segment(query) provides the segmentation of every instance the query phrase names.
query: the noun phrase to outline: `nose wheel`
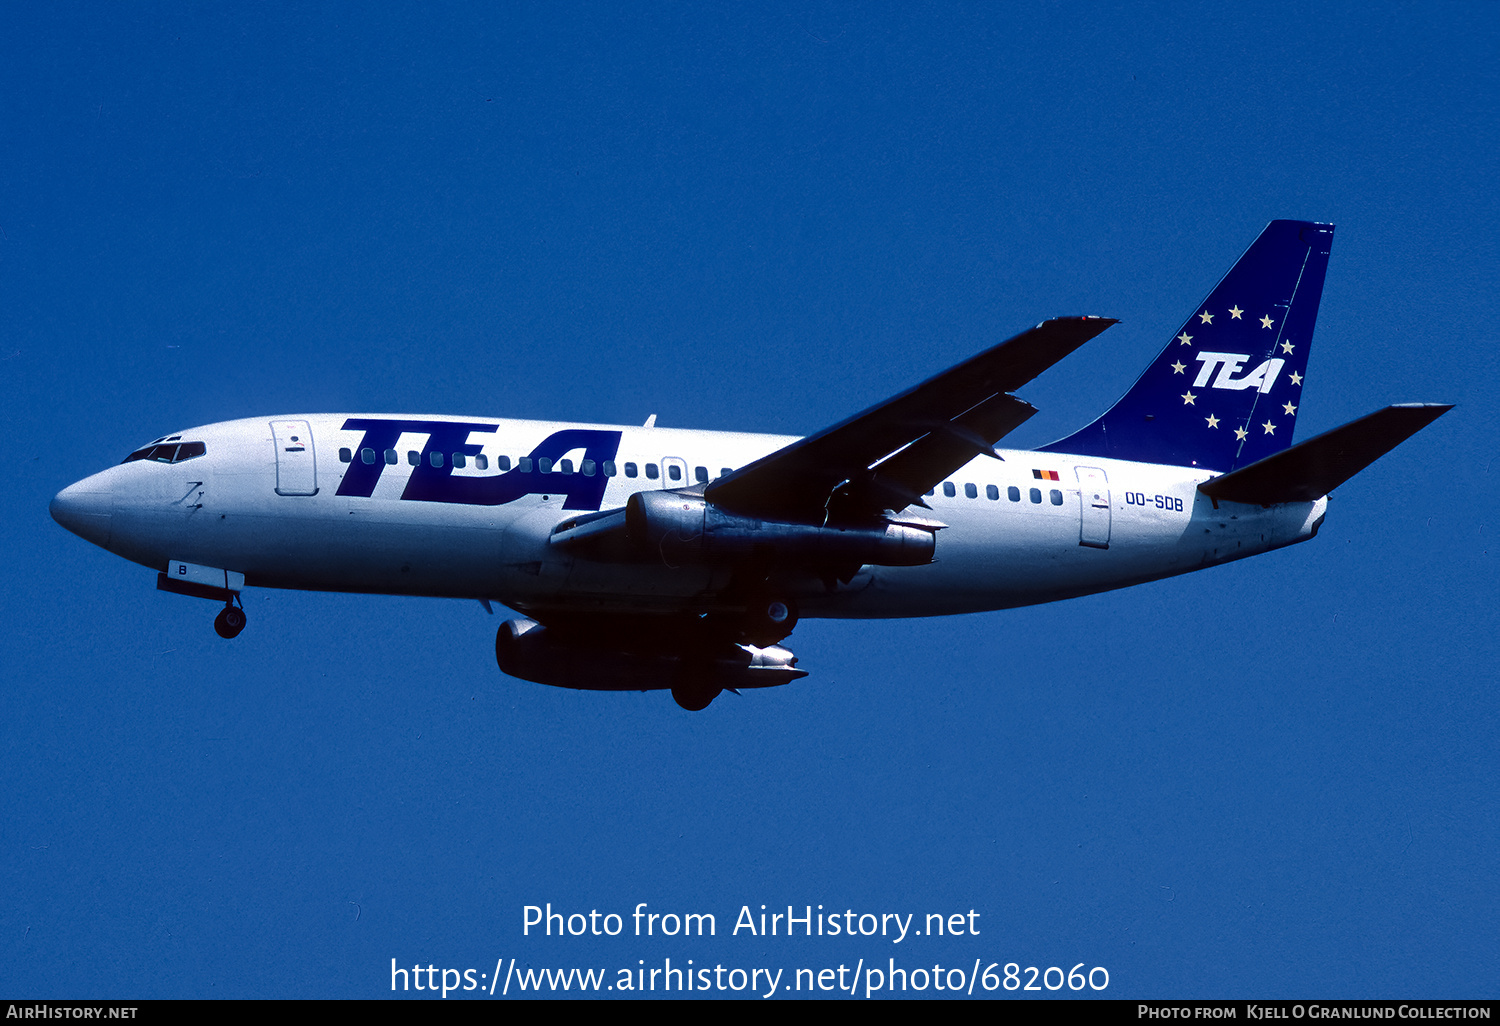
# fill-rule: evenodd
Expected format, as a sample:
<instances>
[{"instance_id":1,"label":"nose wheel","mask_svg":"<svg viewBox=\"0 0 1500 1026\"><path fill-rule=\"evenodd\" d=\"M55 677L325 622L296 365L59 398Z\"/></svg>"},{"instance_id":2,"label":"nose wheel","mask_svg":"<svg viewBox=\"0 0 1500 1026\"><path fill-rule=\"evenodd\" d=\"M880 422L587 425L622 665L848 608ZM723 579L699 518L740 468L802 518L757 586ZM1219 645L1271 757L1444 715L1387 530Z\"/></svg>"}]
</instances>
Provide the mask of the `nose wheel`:
<instances>
[{"instance_id":1,"label":"nose wheel","mask_svg":"<svg viewBox=\"0 0 1500 1026\"><path fill-rule=\"evenodd\" d=\"M215 630L222 638L231 639L237 636L244 628L247 622L246 614L241 607L231 604L226 604L225 608L216 616L214 623Z\"/></svg>"}]
</instances>

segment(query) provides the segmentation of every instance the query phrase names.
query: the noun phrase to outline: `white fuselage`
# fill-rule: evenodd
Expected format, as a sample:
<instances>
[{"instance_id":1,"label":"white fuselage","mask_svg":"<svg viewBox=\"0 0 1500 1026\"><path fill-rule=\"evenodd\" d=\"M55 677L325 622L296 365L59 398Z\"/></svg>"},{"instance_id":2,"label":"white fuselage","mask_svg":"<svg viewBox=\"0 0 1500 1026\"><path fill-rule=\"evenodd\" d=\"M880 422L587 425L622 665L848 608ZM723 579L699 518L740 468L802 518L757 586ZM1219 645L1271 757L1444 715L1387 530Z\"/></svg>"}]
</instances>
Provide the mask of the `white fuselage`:
<instances>
[{"instance_id":1,"label":"white fuselage","mask_svg":"<svg viewBox=\"0 0 1500 1026\"><path fill-rule=\"evenodd\" d=\"M72 529L115 553L162 572L173 559L244 574L247 586L493 599L520 610L624 612L712 611L729 580L729 568L591 560L562 552L548 540L554 526L584 511L622 507L633 492L693 486L756 460L796 440L785 436L457 417L339 414L239 420L182 432L181 439L203 442L205 454L173 464L141 459L110 468L66 489L55 502ZM1195 469L1026 451L1002 451L1003 460L977 457L928 497L925 516L940 522L934 563L913 567L864 566L849 582L793 581L803 617L896 617L961 613L1028 605L1133 585L1278 548L1313 537L1322 521L1327 499L1262 508L1225 502L1217 509L1195 486L1215 475ZM552 437L619 432L613 459L588 461L599 498L568 510L570 486L582 483L588 449L558 451L549 474L530 480L557 483L558 491L474 501L412 497L413 474L480 490ZM460 425L465 465L432 466L431 433L448 424ZM387 436L369 464L367 431L345 427L354 419L430 426ZM353 472L366 482L351 494L345 478Z\"/></svg>"}]
</instances>

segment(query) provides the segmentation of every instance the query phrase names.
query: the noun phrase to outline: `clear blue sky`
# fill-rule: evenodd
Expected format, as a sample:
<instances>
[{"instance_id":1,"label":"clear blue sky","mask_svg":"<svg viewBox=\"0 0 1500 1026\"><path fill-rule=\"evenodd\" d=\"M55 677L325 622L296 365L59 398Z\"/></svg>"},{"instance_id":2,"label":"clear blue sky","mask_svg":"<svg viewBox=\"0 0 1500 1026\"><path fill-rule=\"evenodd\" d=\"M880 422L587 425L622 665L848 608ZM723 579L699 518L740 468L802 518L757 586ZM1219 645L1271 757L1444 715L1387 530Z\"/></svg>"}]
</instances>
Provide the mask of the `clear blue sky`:
<instances>
[{"instance_id":1,"label":"clear blue sky","mask_svg":"<svg viewBox=\"0 0 1500 1026\"><path fill-rule=\"evenodd\" d=\"M1496 997L1500 942L1495 441L1500 6L1488 4L1192 6L855 5L54 5L13 6L0 39L0 394L11 454L0 502L9 555L0 569L0 993L13 996L382 996L391 960L489 972L500 957L540 967L709 964L786 969L878 962L1106 966L1113 996ZM493 619L472 602L247 592L250 627L232 644L213 634L211 605L154 591L153 574L71 537L47 517L50 496L159 434L227 418L338 410L488 415L803 433L821 428L1050 315L1092 313L1124 321L1023 391L1043 411L1009 441L1039 445L1083 425L1121 393L1267 221L1280 216L1338 223L1298 437L1401 400L1460 406L1340 490L1314 543L1172 580L1047 607L942 620L803 624L790 641L810 678L686 715L666 695L572 693L501 677L492 660ZM745 904L881 913L979 912L980 937L790 941L726 936ZM717 914L713 940L523 939L523 905Z\"/></svg>"}]
</instances>

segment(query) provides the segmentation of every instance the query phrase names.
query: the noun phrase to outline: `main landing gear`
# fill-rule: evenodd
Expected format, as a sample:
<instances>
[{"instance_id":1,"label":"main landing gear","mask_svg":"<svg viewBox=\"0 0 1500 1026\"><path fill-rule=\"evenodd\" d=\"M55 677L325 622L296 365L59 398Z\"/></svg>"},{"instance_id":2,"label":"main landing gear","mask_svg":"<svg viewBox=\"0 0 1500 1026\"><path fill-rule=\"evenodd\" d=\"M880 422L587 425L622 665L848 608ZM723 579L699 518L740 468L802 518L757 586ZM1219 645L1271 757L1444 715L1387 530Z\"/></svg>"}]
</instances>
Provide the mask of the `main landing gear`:
<instances>
[{"instance_id":1,"label":"main landing gear","mask_svg":"<svg viewBox=\"0 0 1500 1026\"><path fill-rule=\"evenodd\" d=\"M765 647L779 643L793 632L798 622L798 610L792 598L763 593L753 597L747 604L743 630L744 637L748 643L758 647Z\"/></svg>"},{"instance_id":2,"label":"main landing gear","mask_svg":"<svg viewBox=\"0 0 1500 1026\"><path fill-rule=\"evenodd\" d=\"M242 607L236 604L236 596L232 596L214 620L214 629L222 638L231 639L237 636L244 628L247 622L247 617Z\"/></svg>"},{"instance_id":3,"label":"main landing gear","mask_svg":"<svg viewBox=\"0 0 1500 1026\"><path fill-rule=\"evenodd\" d=\"M671 693L674 700L684 710L695 712L705 709L723 690L716 680L713 663L705 651L683 656L672 679Z\"/></svg>"},{"instance_id":4,"label":"main landing gear","mask_svg":"<svg viewBox=\"0 0 1500 1026\"><path fill-rule=\"evenodd\" d=\"M680 684L671 689L672 696L678 705L685 710L695 712L703 710L720 694L722 689L708 685L698 684Z\"/></svg>"},{"instance_id":5,"label":"main landing gear","mask_svg":"<svg viewBox=\"0 0 1500 1026\"><path fill-rule=\"evenodd\" d=\"M766 590L761 590L752 595L746 605L745 613L739 625L738 638L748 644L761 649L776 645L792 633L799 620L796 603L789 597ZM707 663L685 660L670 691L674 700L684 710L696 712L705 709L723 690L715 680L713 671Z\"/></svg>"}]
</instances>

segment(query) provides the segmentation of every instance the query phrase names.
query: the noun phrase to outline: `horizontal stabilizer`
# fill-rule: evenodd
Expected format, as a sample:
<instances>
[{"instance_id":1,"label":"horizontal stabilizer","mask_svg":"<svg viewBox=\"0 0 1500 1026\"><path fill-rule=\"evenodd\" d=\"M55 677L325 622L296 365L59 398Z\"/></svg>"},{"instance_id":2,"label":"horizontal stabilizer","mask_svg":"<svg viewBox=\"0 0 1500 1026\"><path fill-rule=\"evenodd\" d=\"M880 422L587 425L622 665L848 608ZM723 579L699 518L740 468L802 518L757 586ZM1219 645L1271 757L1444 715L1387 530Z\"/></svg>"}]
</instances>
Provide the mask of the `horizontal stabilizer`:
<instances>
[{"instance_id":1,"label":"horizontal stabilizer","mask_svg":"<svg viewBox=\"0 0 1500 1026\"><path fill-rule=\"evenodd\" d=\"M1445 404L1396 404L1199 485L1199 490L1213 499L1268 506L1281 503L1312 501L1324 496L1453 407Z\"/></svg>"}]
</instances>

